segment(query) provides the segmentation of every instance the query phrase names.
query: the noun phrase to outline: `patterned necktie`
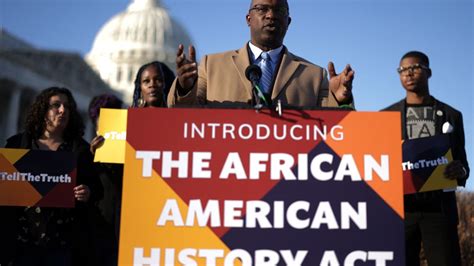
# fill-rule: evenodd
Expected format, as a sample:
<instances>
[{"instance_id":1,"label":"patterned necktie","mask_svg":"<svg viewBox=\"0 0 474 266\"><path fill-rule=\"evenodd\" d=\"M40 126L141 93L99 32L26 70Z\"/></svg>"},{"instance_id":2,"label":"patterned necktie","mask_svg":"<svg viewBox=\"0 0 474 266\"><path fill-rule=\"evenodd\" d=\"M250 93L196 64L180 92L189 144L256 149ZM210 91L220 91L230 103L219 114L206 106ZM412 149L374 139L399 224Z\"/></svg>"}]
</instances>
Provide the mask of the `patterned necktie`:
<instances>
[{"instance_id":1,"label":"patterned necktie","mask_svg":"<svg viewBox=\"0 0 474 266\"><path fill-rule=\"evenodd\" d=\"M272 72L273 74L271 59L270 55L266 52L262 52L260 56L261 58L259 65L262 71L262 76L260 80L260 85L262 86L262 90L266 93L269 93L271 88L270 88L272 81Z\"/></svg>"}]
</instances>

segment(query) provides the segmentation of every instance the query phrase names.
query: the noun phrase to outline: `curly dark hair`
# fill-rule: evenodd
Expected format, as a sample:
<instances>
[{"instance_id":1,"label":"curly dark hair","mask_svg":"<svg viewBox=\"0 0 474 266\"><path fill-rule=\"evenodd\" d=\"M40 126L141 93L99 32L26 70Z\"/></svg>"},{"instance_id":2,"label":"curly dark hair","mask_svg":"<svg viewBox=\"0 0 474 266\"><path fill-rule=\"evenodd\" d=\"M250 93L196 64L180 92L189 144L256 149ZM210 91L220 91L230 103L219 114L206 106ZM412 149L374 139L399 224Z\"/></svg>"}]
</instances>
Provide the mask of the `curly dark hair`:
<instances>
[{"instance_id":1,"label":"curly dark hair","mask_svg":"<svg viewBox=\"0 0 474 266\"><path fill-rule=\"evenodd\" d=\"M95 127L96 125L97 127L97 120L99 116L100 108L105 108L118 109L122 108L123 103L121 99L120 99L116 96L112 94L102 94L94 97L92 99L89 105L88 112L89 110L89 117L92 121Z\"/></svg>"},{"instance_id":2,"label":"curly dark hair","mask_svg":"<svg viewBox=\"0 0 474 266\"><path fill-rule=\"evenodd\" d=\"M150 66L154 66L162 72L165 85L163 91L163 103L166 108L166 101L170 88L174 81L175 75L173 71L165 64L161 62L157 61L152 62L148 63L141 66L138 71L134 83L134 92L133 96L132 107L140 107L138 102L141 96L141 89L140 85L141 79L142 74L145 69Z\"/></svg>"},{"instance_id":3,"label":"curly dark hair","mask_svg":"<svg viewBox=\"0 0 474 266\"><path fill-rule=\"evenodd\" d=\"M73 140L84 135L84 129L85 127L82 119L77 109L77 105L70 91L66 88L55 87L51 87L44 90L36 97L27 114L25 124L25 131L34 139L39 139L44 133L46 128L45 117L49 108L49 102L50 98L56 95L63 94L67 96L69 107L69 118L67 126L63 134L64 140L69 141Z\"/></svg>"}]
</instances>

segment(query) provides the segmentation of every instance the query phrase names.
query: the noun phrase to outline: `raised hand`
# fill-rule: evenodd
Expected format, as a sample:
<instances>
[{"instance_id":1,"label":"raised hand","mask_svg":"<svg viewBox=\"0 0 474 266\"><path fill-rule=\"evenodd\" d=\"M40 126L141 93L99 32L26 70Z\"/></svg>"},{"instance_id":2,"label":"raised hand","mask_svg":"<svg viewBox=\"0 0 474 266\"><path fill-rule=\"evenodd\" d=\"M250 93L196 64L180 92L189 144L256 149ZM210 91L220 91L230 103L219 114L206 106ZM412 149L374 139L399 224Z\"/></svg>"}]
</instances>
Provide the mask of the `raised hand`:
<instances>
[{"instance_id":1,"label":"raised hand","mask_svg":"<svg viewBox=\"0 0 474 266\"><path fill-rule=\"evenodd\" d=\"M99 135L95 137L94 137L91 142L90 145L90 150L92 154L95 154L96 149L100 147L103 143L105 139L104 138L103 136Z\"/></svg>"},{"instance_id":2,"label":"raised hand","mask_svg":"<svg viewBox=\"0 0 474 266\"><path fill-rule=\"evenodd\" d=\"M191 45L188 49L189 59L184 52L184 47L181 43L178 48L176 60L177 71L179 86L184 90L179 92L187 93L190 89L191 90L198 76L197 69L195 48Z\"/></svg>"},{"instance_id":3,"label":"raised hand","mask_svg":"<svg viewBox=\"0 0 474 266\"><path fill-rule=\"evenodd\" d=\"M352 94L352 84L354 77L355 72L348 63L345 68L340 74L336 74L335 68L333 62L329 62L328 66L329 78L330 76L329 83L329 88L336 98L338 102L342 104L350 102Z\"/></svg>"}]
</instances>

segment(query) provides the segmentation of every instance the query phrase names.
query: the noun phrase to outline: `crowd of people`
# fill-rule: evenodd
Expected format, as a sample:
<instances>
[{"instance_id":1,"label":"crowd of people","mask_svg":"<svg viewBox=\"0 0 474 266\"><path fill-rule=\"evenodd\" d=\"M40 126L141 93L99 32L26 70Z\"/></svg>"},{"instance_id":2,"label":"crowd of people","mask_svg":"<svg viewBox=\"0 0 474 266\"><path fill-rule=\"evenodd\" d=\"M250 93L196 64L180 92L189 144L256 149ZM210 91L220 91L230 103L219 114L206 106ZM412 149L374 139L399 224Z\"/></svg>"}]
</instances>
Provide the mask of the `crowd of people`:
<instances>
[{"instance_id":1,"label":"crowd of people","mask_svg":"<svg viewBox=\"0 0 474 266\"><path fill-rule=\"evenodd\" d=\"M93 155L105 140L103 136L95 136L90 143L83 139L84 123L80 116L71 89L52 87L44 90L37 96L30 108L24 126L24 131L8 139L5 147L55 151L73 151L77 157L77 186L70 192L75 200L75 208L17 207L1 207L0 234L0 265L117 265L119 236L123 164L93 163ZM291 22L288 2L284 0L252 0L246 19L250 32L251 39L240 49L204 56L197 66L195 47L177 47L176 74L163 63L156 61L145 64L137 71L131 108L163 108L185 105L229 106L233 107L254 106L256 99L253 85L246 77L246 70L249 65L257 65L262 70L261 85L264 101L270 107L277 101L287 106L303 108L353 106L352 83L355 71L348 65L337 75L332 61L326 70L292 53L283 44L284 37ZM405 98L384 110L401 112L401 127L403 139L412 139L450 133L454 160L446 168L444 175L449 179L455 179L463 186L470 172L466 157L462 116L460 112L430 95L428 81L432 74L427 56L421 52L412 51L402 56L398 70L401 83L406 92ZM423 245L429 265L460 265L459 245L457 235L457 211L454 193L437 190L405 196L406 265L419 265L419 248ZM99 95L90 102L89 117L96 127L101 108L127 108L121 100L112 95Z\"/></svg>"}]
</instances>

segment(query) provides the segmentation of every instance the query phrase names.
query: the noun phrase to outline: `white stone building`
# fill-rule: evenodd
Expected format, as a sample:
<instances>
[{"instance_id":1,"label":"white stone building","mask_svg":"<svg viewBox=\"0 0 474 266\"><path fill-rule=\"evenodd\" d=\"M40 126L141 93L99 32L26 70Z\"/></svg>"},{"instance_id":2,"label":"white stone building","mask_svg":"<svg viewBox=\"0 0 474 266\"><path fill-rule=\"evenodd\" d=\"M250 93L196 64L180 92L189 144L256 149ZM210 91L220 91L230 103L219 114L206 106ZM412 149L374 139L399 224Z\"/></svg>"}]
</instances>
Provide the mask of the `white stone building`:
<instances>
[{"instance_id":1,"label":"white stone building","mask_svg":"<svg viewBox=\"0 0 474 266\"><path fill-rule=\"evenodd\" d=\"M130 104L132 100L135 76L140 66L146 63L157 60L166 63L174 72L177 47L180 43L186 46L191 45L191 41L183 27L170 16L159 0L132 0L126 10L114 16L101 28L96 37L91 50L86 56L86 60L107 84L124 95L124 102Z\"/></svg>"},{"instance_id":2,"label":"white stone building","mask_svg":"<svg viewBox=\"0 0 474 266\"><path fill-rule=\"evenodd\" d=\"M52 86L65 87L71 90L76 101L85 123L88 127L85 138L89 141L92 132L87 113L89 102L93 96L103 93L115 94L120 97L117 92L113 91L90 67L79 54L75 53L37 49L7 32L5 29L0 28L0 147L3 147L7 138L23 130L23 125L27 110L33 101L35 96L42 90Z\"/></svg>"},{"instance_id":3,"label":"white stone building","mask_svg":"<svg viewBox=\"0 0 474 266\"><path fill-rule=\"evenodd\" d=\"M179 44L187 46L191 44L191 40L183 27L170 16L159 0L131 0L126 10L114 16L101 28L96 37L91 50L84 60L80 55L76 53L38 49L10 34L0 27L0 147L4 145L6 138L22 130L24 119L29 106L39 91L51 86L65 87L71 89L76 100L80 111L88 128L85 138L89 141L92 136L91 126L87 114L88 105L91 98L102 93L112 93L122 98L127 105L131 103L133 92L133 82L140 66L146 63L157 60L166 63L173 71L175 67L176 50Z\"/></svg>"}]
</instances>

